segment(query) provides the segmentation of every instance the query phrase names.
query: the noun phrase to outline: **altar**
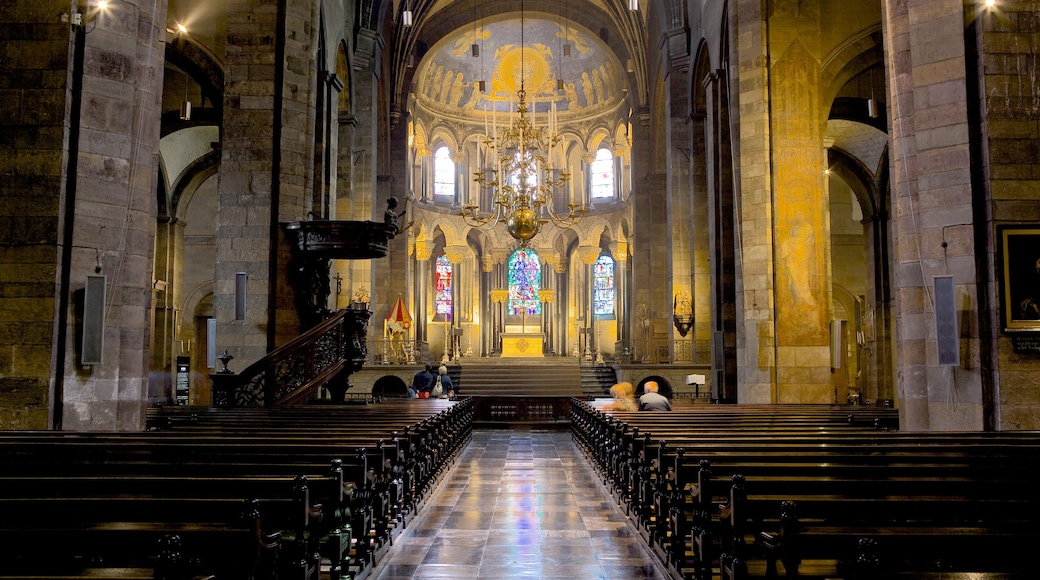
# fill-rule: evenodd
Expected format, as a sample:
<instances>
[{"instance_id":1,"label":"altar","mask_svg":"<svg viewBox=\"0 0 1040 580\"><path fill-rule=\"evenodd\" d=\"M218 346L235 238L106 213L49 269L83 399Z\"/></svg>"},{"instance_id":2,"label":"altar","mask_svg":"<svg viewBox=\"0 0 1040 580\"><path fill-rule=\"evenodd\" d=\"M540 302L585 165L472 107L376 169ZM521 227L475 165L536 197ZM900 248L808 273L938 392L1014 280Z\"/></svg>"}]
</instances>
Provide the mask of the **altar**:
<instances>
[{"instance_id":1,"label":"altar","mask_svg":"<svg viewBox=\"0 0 1040 580\"><path fill-rule=\"evenodd\" d=\"M543 352L543 337L541 333L507 332L501 333L502 341L502 352L501 357L544 357Z\"/></svg>"}]
</instances>

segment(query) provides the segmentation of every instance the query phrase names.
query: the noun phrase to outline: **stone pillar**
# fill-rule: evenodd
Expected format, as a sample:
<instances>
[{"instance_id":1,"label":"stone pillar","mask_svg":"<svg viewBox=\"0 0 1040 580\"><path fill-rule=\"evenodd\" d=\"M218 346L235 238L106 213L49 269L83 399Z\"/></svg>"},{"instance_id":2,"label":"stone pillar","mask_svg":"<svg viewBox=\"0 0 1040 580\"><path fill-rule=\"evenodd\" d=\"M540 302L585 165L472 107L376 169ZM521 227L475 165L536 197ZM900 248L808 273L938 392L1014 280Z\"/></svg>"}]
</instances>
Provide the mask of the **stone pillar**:
<instances>
[{"instance_id":1,"label":"stone pillar","mask_svg":"<svg viewBox=\"0 0 1040 580\"><path fill-rule=\"evenodd\" d=\"M481 356L488 356L494 348L494 327L495 316L493 303L490 299L490 294L494 286L493 272L494 268L494 257L489 253L484 253L481 257L482 282L480 307L481 317Z\"/></svg>"},{"instance_id":2,"label":"stone pillar","mask_svg":"<svg viewBox=\"0 0 1040 580\"><path fill-rule=\"evenodd\" d=\"M467 157L464 150L460 149L451 153L450 157L454 164L456 171L456 177L455 198L452 207L453 212L466 205L467 189L468 187L466 166L464 163Z\"/></svg>"},{"instance_id":3,"label":"stone pillar","mask_svg":"<svg viewBox=\"0 0 1040 580\"><path fill-rule=\"evenodd\" d=\"M557 307L553 309L556 316L555 326L557 335L556 344L561 345L557 352L561 355L565 355L567 348L567 329L568 311L564 308ZM559 253L554 253L553 257L554 263L553 269L555 282L553 287L561 295L565 297L568 293L565 286L566 262ZM564 305L568 304L570 300L562 300Z\"/></svg>"},{"instance_id":4,"label":"stone pillar","mask_svg":"<svg viewBox=\"0 0 1040 580\"><path fill-rule=\"evenodd\" d=\"M184 222L175 218L162 218L157 225L153 277L153 318L152 359L148 394L149 400L172 403L175 360L180 350L177 334L183 314L180 309L183 283L180 274L183 270L184 234Z\"/></svg>"},{"instance_id":5,"label":"stone pillar","mask_svg":"<svg viewBox=\"0 0 1040 580\"><path fill-rule=\"evenodd\" d=\"M627 345L629 334L630 310L627 300L626 287L627 289L628 242L621 240L611 243L610 250L616 264L614 274L616 295L615 302L615 316L617 323L616 340Z\"/></svg>"},{"instance_id":6,"label":"stone pillar","mask_svg":"<svg viewBox=\"0 0 1040 580\"><path fill-rule=\"evenodd\" d=\"M598 351L599 346L595 340L596 332L594 301L593 266L602 252L600 246L579 246L578 251L580 259L585 266L585 273L584 293L587 297L585 310L587 339L585 353L587 360L589 354L595 355Z\"/></svg>"},{"instance_id":7,"label":"stone pillar","mask_svg":"<svg viewBox=\"0 0 1040 580\"><path fill-rule=\"evenodd\" d=\"M969 82L966 61L963 4L954 0L934 0L918 6L887 0L883 4L883 25L890 109L891 203L894 276L897 387L899 395L900 430L979 430L984 427L983 390L979 352L979 294L976 249L987 245L976 238L974 202L981 193L973 189L969 135L976 131L968 117ZM934 275L954 275L962 363L958 368L937 366L932 280ZM1017 56L1000 54L1001 62L1014 63ZM1017 20L1000 17L999 29ZM1005 170L1012 176L1018 169L998 168L995 175ZM1004 86L1008 78L1002 73L997 84ZM1034 136L1027 139L1031 147L1036 143ZM1010 3L1035 7L1035 3ZM1009 40L999 50L1016 43ZM953 93L966 98L948 98Z\"/></svg>"},{"instance_id":8,"label":"stone pillar","mask_svg":"<svg viewBox=\"0 0 1040 580\"><path fill-rule=\"evenodd\" d=\"M7 104L0 126L0 260L0 312L3 318L0 359L0 429L135 430L144 429L150 359L157 166L163 74L166 3L160 0L115 3L103 12L92 6L79 26L69 23L78 2L6 3L0 13L4 31L4 55L0 60L0 98ZM83 364L79 331L87 275L107 275L101 364Z\"/></svg>"},{"instance_id":9,"label":"stone pillar","mask_svg":"<svg viewBox=\"0 0 1040 580\"><path fill-rule=\"evenodd\" d=\"M820 8L817 0L775 9L769 18L771 66L769 71L771 109L770 130L772 165L772 244L775 263L773 300L776 322L776 384L774 403L835 403L836 396L831 377L829 357L830 285L828 274L829 231L827 215L829 203L825 186L823 137L825 132L820 113L821 66L819 53L820 33Z\"/></svg>"},{"instance_id":10,"label":"stone pillar","mask_svg":"<svg viewBox=\"0 0 1040 580\"><path fill-rule=\"evenodd\" d=\"M553 329L551 317L552 305L554 298L554 289L543 288L538 291L538 299L543 304L542 317L542 333L544 338L543 349L543 354L555 354L552 342L552 333Z\"/></svg>"},{"instance_id":11,"label":"stone pillar","mask_svg":"<svg viewBox=\"0 0 1040 580\"><path fill-rule=\"evenodd\" d=\"M300 327L289 279L290 252L278 223L303 219L313 209L309 190L313 179L314 93L300 88L316 84L315 41L316 25L312 2L305 0L285 0L282 12L257 10L257 0L228 0L228 33L219 196L217 219L216 271L214 277L214 310L218 325L217 350L232 352L239 370L300 333ZM234 321L234 273L243 271L248 275L245 323Z\"/></svg>"},{"instance_id":12,"label":"stone pillar","mask_svg":"<svg viewBox=\"0 0 1040 580\"><path fill-rule=\"evenodd\" d=\"M501 354L502 348L502 339L501 335L504 330L504 320L505 314L504 309L509 297L509 291L506 289L493 289L491 292L491 301L495 305L496 315L494 324L493 353Z\"/></svg>"},{"instance_id":13,"label":"stone pillar","mask_svg":"<svg viewBox=\"0 0 1040 580\"><path fill-rule=\"evenodd\" d=\"M430 274L429 261L432 255L432 245L427 239L415 239L415 255L417 271L414 284L415 291L414 302L415 314L414 318L416 323L415 336L417 341L428 342L428 294L432 283Z\"/></svg>"},{"instance_id":14,"label":"stone pillar","mask_svg":"<svg viewBox=\"0 0 1040 580\"><path fill-rule=\"evenodd\" d=\"M452 265L452 304L450 342L449 352L452 360L456 360L459 356L456 332L461 328L461 314L463 310L460 303L461 297L461 264L469 253L469 247L465 245L448 245L444 247L445 254Z\"/></svg>"}]
</instances>

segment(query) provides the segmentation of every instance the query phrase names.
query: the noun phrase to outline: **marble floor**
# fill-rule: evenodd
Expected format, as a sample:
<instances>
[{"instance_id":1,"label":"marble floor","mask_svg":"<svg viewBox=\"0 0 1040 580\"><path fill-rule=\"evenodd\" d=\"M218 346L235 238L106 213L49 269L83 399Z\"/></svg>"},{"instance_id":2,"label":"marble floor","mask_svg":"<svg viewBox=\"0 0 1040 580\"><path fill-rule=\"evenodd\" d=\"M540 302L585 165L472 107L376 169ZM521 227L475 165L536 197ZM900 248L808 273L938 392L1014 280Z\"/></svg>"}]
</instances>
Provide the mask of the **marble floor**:
<instances>
[{"instance_id":1,"label":"marble floor","mask_svg":"<svg viewBox=\"0 0 1040 580\"><path fill-rule=\"evenodd\" d=\"M605 579L666 579L661 567L626 520L573 443L569 432L553 432L506 430L475 430L471 441L461 454L457 465L442 482L373 573L377 580L444 578L463 579L526 578L582 580Z\"/></svg>"}]
</instances>

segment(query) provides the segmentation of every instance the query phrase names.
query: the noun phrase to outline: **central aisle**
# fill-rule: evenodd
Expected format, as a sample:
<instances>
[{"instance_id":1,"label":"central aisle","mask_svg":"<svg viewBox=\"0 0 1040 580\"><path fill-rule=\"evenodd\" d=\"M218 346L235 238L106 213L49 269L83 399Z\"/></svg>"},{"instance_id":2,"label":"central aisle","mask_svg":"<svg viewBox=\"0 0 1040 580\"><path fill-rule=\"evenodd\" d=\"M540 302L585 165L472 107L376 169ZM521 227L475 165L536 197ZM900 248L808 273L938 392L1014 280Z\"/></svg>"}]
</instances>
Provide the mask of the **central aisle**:
<instances>
[{"instance_id":1,"label":"central aisle","mask_svg":"<svg viewBox=\"0 0 1040 580\"><path fill-rule=\"evenodd\" d=\"M628 523L573 443L569 432L537 432L510 430L475 430L456 467L434 492L413 524L400 536L390 554L374 573L378 580L433 578L471 579L532 577L569 580L667 578Z\"/></svg>"}]
</instances>

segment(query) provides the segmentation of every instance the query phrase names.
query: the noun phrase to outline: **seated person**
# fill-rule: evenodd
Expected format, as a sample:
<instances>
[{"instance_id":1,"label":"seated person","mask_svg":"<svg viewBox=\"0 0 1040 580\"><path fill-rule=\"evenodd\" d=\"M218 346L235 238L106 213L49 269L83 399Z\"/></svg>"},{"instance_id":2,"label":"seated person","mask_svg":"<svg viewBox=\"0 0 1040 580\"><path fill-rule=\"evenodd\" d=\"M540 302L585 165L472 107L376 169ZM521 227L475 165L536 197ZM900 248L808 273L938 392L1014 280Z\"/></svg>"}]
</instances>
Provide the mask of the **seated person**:
<instances>
[{"instance_id":1,"label":"seated person","mask_svg":"<svg viewBox=\"0 0 1040 580\"><path fill-rule=\"evenodd\" d=\"M610 393L614 400L613 402L603 408L609 410L628 411L635 411L639 409L634 397L634 388L632 384L627 382L614 384L610 389Z\"/></svg>"},{"instance_id":2,"label":"seated person","mask_svg":"<svg viewBox=\"0 0 1040 580\"><path fill-rule=\"evenodd\" d=\"M452 398L456 395L451 378L447 373L447 369L445 366L441 365L438 370L438 377L434 381L435 385L432 392L436 393L436 386L439 385L441 387L439 395L435 394L430 396L438 396L441 398Z\"/></svg>"},{"instance_id":3,"label":"seated person","mask_svg":"<svg viewBox=\"0 0 1040 580\"><path fill-rule=\"evenodd\" d=\"M671 411L672 409L668 399L658 393L659 387L658 383L654 381L649 381L644 384L644 390L645 394L640 397L639 402L639 410L644 411Z\"/></svg>"},{"instance_id":4,"label":"seated person","mask_svg":"<svg viewBox=\"0 0 1040 580\"><path fill-rule=\"evenodd\" d=\"M410 391L414 391L415 397L422 398L428 398L434 382L434 378L431 372L431 366L428 362L425 367L414 375ZM410 398L412 396L410 392Z\"/></svg>"}]
</instances>

